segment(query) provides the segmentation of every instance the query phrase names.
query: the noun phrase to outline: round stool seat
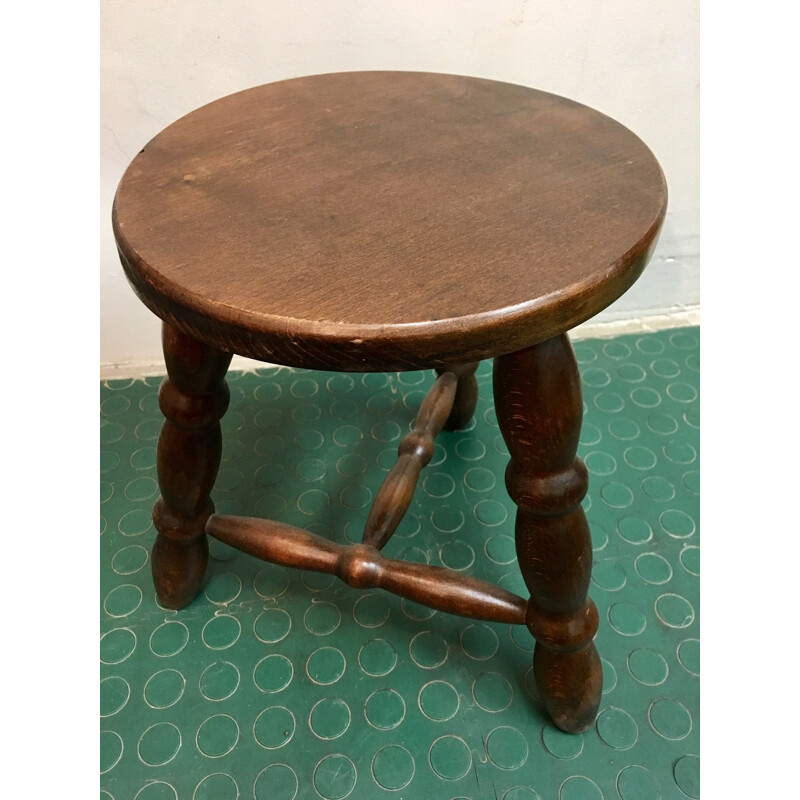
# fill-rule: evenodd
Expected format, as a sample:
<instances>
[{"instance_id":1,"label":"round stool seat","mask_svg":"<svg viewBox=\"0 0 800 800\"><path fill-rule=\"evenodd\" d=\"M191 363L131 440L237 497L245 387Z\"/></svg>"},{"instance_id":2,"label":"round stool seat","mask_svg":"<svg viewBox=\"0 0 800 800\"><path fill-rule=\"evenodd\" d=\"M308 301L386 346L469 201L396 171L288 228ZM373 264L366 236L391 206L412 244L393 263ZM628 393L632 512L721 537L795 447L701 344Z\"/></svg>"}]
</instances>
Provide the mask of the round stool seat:
<instances>
[{"instance_id":1,"label":"round stool seat","mask_svg":"<svg viewBox=\"0 0 800 800\"><path fill-rule=\"evenodd\" d=\"M123 176L114 201L114 232L126 274L143 303L168 323L220 349L266 361L300 367L360 371L412 369L478 360L516 351L566 331L596 314L629 288L647 263L665 215L667 186L654 155L633 133L607 116L569 100L528 88L475 78L422 73L358 72L305 77L257 87L214 101L171 124L142 149Z\"/></svg>"}]
</instances>

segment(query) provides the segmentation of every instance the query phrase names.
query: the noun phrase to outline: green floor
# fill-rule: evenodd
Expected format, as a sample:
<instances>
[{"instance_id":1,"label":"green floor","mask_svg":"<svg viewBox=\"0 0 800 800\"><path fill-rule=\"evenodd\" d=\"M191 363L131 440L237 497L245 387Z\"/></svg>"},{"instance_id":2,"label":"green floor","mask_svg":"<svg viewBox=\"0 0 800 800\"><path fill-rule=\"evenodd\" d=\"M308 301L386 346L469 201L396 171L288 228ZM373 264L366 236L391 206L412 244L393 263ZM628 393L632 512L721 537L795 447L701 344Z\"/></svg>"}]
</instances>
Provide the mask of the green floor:
<instances>
[{"instance_id":1,"label":"green floor","mask_svg":"<svg viewBox=\"0 0 800 800\"><path fill-rule=\"evenodd\" d=\"M604 696L596 725L579 736L564 735L546 720L531 678L532 639L525 628L476 622L437 613L376 590L361 594L330 577L265 564L214 542L205 589L189 608L173 613L156 605L147 561L154 533L149 513L156 495L155 448L161 420L156 397L159 380L109 382L101 387L101 797L117 800L264 800L366 798L533 800L644 800L699 797L699 329L689 328L574 345L584 381L585 416L580 450L591 475L585 506L593 534L594 564L591 591L602 621L596 639L604 667ZM214 495L218 512L277 518L343 542L358 542L369 506L434 374L420 373L349 375L266 368L255 374L230 373L231 406L223 421L223 461ZM480 400L469 431L441 434L408 514L385 554L464 570L524 595L513 545L513 508L501 480L508 457L491 403L491 363L479 367Z\"/></svg>"}]
</instances>

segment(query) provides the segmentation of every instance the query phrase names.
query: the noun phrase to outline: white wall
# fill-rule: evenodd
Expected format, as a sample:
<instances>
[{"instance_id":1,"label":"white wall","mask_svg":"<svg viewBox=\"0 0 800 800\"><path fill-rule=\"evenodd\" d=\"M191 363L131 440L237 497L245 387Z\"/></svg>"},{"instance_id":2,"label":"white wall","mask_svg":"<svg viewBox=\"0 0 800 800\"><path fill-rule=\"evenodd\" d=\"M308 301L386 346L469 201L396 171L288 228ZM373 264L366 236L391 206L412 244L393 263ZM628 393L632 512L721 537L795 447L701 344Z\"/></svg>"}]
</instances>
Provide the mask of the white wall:
<instances>
[{"instance_id":1,"label":"white wall","mask_svg":"<svg viewBox=\"0 0 800 800\"><path fill-rule=\"evenodd\" d=\"M657 250L641 281L597 319L620 320L679 312L699 304L699 9L697 0L672 0L668 3L637 0L306 0L102 0L101 131L101 362L104 374L127 373L161 362L159 324L130 291L119 265L111 233L110 212L115 187L129 161L148 140L178 117L207 102L242 88L306 74L346 70L391 69L449 72L517 83L561 94L605 112L636 132L652 149L665 170L670 192L669 211Z\"/></svg>"}]
</instances>

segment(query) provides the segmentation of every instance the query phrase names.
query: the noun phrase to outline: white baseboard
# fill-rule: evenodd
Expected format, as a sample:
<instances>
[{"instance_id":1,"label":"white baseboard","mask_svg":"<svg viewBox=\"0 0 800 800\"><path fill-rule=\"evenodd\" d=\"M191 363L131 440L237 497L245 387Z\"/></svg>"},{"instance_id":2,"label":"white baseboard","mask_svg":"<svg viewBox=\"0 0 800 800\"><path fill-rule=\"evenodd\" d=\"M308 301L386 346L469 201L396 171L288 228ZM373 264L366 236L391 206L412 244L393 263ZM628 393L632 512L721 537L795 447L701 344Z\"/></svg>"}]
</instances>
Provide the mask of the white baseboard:
<instances>
[{"instance_id":1,"label":"white baseboard","mask_svg":"<svg viewBox=\"0 0 800 800\"><path fill-rule=\"evenodd\" d=\"M127 379L141 380L147 377L162 376L166 374L163 358L156 360L147 359L116 363L100 363L100 381ZM274 365L249 359L242 356L234 355L229 370L234 371L251 372L258 368L262 368Z\"/></svg>"},{"instance_id":2,"label":"white baseboard","mask_svg":"<svg viewBox=\"0 0 800 800\"><path fill-rule=\"evenodd\" d=\"M666 313L649 315L635 318L603 321L591 320L577 327L570 332L570 337L575 340L594 338L609 338L625 334L646 333L666 329L700 325L700 309L698 305ZM139 360L119 363L100 363L100 381L124 379L142 379L146 377L165 375L164 361L160 358ZM234 355L230 366L230 370L249 372L271 365L240 356Z\"/></svg>"},{"instance_id":3,"label":"white baseboard","mask_svg":"<svg viewBox=\"0 0 800 800\"><path fill-rule=\"evenodd\" d=\"M694 326L700 326L700 305L686 307L681 309L659 314L654 314L631 319L604 320L592 319L570 331L570 338L574 340L596 338L604 339L626 334L647 333L667 329Z\"/></svg>"}]
</instances>

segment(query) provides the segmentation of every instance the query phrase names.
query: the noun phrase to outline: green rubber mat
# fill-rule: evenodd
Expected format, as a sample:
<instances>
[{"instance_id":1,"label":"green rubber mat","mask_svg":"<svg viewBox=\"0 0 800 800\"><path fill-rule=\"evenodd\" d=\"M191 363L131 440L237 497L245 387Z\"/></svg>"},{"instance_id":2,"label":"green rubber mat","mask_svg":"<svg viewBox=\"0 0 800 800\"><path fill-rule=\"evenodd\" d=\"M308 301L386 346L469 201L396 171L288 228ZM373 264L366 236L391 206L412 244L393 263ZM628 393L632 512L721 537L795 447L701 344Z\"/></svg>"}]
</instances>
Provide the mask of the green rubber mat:
<instances>
[{"instance_id":1,"label":"green rubber mat","mask_svg":"<svg viewBox=\"0 0 800 800\"><path fill-rule=\"evenodd\" d=\"M157 494L155 448L161 422L156 379L110 382L101 386L101 797L117 800L265 800L367 798L534 800L650 800L699 796L699 329L691 328L575 344L584 384L585 415L580 448L591 478L585 505L595 546L591 593L601 615L596 642L603 661L604 691L596 725L580 735L564 734L547 721L532 680L532 638L525 627L483 623L441 614L377 590L361 593L328 576L265 564L214 541L204 591L179 613L158 607L149 576L149 548L155 535L149 513ZM223 421L223 460L213 497L219 512L275 518L342 542L358 542L373 497L434 376L432 372L360 375L267 368L229 375L231 406ZM478 368L480 395L475 418L467 431L440 434L407 516L384 551L390 556L452 567L525 595L515 558L512 503L504 491L503 474L508 458L492 405L490 361Z\"/></svg>"}]
</instances>

